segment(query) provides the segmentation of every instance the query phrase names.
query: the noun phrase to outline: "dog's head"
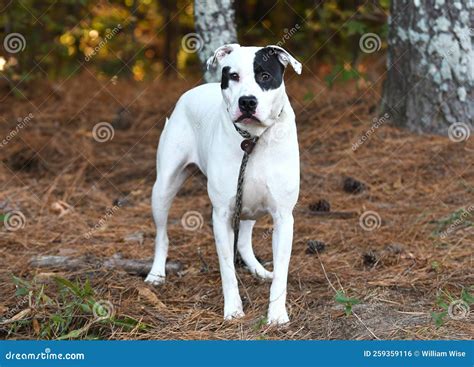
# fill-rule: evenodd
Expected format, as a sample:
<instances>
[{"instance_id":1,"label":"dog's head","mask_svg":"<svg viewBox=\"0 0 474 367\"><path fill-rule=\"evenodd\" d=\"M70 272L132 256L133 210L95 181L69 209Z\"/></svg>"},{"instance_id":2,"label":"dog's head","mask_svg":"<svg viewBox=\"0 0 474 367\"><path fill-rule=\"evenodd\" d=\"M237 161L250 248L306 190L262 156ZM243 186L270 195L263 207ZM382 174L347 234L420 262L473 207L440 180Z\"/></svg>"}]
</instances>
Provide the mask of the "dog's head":
<instances>
[{"instance_id":1,"label":"dog's head","mask_svg":"<svg viewBox=\"0 0 474 367\"><path fill-rule=\"evenodd\" d=\"M303 66L281 47L272 45L264 47L242 47L237 44L229 44L220 47L216 50L213 56L208 59L207 64L208 68L218 67L222 74L221 79L222 94L231 120L243 127L249 127L253 126L268 127L274 123L283 109L286 97L283 76L286 67L289 63L299 75Z\"/></svg>"}]
</instances>

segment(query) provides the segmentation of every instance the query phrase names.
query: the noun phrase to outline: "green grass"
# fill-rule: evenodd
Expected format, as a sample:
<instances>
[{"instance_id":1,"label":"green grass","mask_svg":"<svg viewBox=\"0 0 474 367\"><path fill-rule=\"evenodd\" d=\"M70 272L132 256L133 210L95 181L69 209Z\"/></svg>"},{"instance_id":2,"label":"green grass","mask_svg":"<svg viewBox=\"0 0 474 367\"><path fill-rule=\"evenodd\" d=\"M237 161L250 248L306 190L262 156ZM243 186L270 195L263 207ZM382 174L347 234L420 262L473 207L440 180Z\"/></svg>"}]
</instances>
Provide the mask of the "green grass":
<instances>
[{"instance_id":1,"label":"green grass","mask_svg":"<svg viewBox=\"0 0 474 367\"><path fill-rule=\"evenodd\" d=\"M24 316L19 319L6 324L8 334L17 333L27 330L29 335L34 335L40 339L54 339L58 340L71 339L105 339L115 331L126 330L146 330L147 325L131 317L124 315L117 315L116 309L113 304L102 297L92 288L88 280L82 283L78 281L73 281L60 277L54 277L54 283L46 285L13 276L13 281L16 286L16 296L27 297L28 303L23 306L24 310L16 310L18 314L24 311Z\"/></svg>"},{"instance_id":2,"label":"green grass","mask_svg":"<svg viewBox=\"0 0 474 367\"><path fill-rule=\"evenodd\" d=\"M350 298L346 296L345 292L341 290L338 290L335 296L335 301L338 303L343 305L345 310L346 316L350 316L352 313L352 307L355 305L360 303L359 299L354 298Z\"/></svg>"},{"instance_id":3,"label":"green grass","mask_svg":"<svg viewBox=\"0 0 474 367\"><path fill-rule=\"evenodd\" d=\"M263 317L259 319L253 326L254 331L257 332L261 330L261 329L267 325L267 320L269 320L265 317Z\"/></svg>"}]
</instances>

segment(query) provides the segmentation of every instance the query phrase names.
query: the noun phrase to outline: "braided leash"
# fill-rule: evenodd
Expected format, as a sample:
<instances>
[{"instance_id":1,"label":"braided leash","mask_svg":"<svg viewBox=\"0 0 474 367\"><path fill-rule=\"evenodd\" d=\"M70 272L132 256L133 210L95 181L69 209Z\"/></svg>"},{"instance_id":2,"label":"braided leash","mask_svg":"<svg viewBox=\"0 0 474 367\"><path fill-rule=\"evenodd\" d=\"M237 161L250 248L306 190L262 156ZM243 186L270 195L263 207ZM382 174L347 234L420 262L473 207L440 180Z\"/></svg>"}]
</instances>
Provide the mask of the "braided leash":
<instances>
[{"instance_id":1,"label":"braided leash","mask_svg":"<svg viewBox=\"0 0 474 367\"><path fill-rule=\"evenodd\" d=\"M237 248L239 232L240 220L242 208L243 186L244 181L245 171L249 157L255 146L259 138L258 136L253 136L248 132L239 128L238 126L234 124L236 130L244 139L241 144L241 148L244 152L240 168L239 173L237 184L237 191L236 195L235 208L233 218L234 242L234 262L238 261L237 260Z\"/></svg>"}]
</instances>

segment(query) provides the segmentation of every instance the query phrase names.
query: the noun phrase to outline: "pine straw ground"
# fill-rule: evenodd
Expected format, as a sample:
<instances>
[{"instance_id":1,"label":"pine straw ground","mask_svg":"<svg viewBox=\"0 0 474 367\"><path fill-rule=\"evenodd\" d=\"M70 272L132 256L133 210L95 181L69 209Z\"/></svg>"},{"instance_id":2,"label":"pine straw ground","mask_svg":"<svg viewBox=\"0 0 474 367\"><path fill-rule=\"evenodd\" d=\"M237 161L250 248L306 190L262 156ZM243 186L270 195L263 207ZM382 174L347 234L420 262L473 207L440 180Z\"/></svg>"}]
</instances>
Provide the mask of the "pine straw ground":
<instances>
[{"instance_id":1,"label":"pine straw ground","mask_svg":"<svg viewBox=\"0 0 474 367\"><path fill-rule=\"evenodd\" d=\"M437 328L429 313L443 310L435 303L440 290L458 299L463 289L473 285L472 270L473 229L466 216L443 240L436 232L442 230L442 219L451 218L453 213L474 203L473 139L457 144L444 137L415 135L383 123L355 153L351 146L372 126L380 90L346 85L331 90L310 78L289 81L288 88L297 117L301 155L301 196L295 214L295 235L290 269L287 302L291 323L283 327L268 327L263 323L268 304L269 285L254 278L243 268L239 268L240 290L244 302L245 318L231 322L223 322L223 301L218 264L210 222L211 206L206 193L205 179L197 174L187 182L174 202L169 219L170 259L182 261L185 269L178 275L169 275L166 285L156 288L146 285L141 277L97 267L72 271L29 267L28 260L35 255L94 256L105 259L119 252L124 258L143 259L152 257L154 232L150 209L150 194L155 174L155 153L159 134L179 95L197 81L162 80L151 83L99 80L86 73L63 84L39 84L24 91L28 100L9 97L0 103L1 137L15 129L16 120L32 113L34 117L0 152L1 203L3 212L19 209L26 217L25 227L14 232L1 228L0 257L0 314L19 317L24 322L2 328L0 338L37 338L52 314L60 312L61 303L53 307L24 302L15 293L12 275L45 285L49 298L59 299L51 276L56 275L81 283L89 279L98 299L111 301L117 315L128 315L146 324L147 328L130 330L115 325L96 328L88 335L114 339L343 339L465 339L473 338L472 316L458 321L446 317L441 327ZM253 247L261 260L271 260L270 218L257 221ZM133 125L130 129L116 129L113 140L99 144L91 136L92 127L102 121ZM354 211L357 215L348 219L332 219L312 215L309 205L325 199L334 211ZM181 224L182 215L191 210L200 212L205 221L201 229L188 232ZM380 227L371 231L363 230L358 216L369 210L377 212L381 219ZM345 315L343 306L335 301L335 288L360 301L349 316ZM342 189L346 176L365 182L366 190L351 194ZM323 241L326 245L319 255L306 253L308 240ZM69 329L78 328L93 318L90 314L76 315ZM105 223L88 239L84 236L105 217ZM109 217L105 214L119 199L122 206ZM143 233L144 242L138 240L125 241L126 236ZM118 118L119 106L126 106L129 111Z\"/></svg>"}]
</instances>

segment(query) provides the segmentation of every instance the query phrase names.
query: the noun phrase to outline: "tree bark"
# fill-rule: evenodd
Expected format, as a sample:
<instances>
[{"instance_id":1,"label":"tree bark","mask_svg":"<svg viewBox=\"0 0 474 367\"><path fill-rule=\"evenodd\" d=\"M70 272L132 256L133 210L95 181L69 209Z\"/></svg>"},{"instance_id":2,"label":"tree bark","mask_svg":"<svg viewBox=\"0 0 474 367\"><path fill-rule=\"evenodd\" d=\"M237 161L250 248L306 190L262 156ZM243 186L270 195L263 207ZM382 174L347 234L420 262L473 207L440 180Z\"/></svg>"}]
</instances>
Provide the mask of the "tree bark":
<instances>
[{"instance_id":1,"label":"tree bark","mask_svg":"<svg viewBox=\"0 0 474 367\"><path fill-rule=\"evenodd\" d=\"M202 43L199 48L198 54L204 69L206 69L206 62L209 57L213 55L214 51L219 47L225 44L237 42L237 35L235 23L235 14L233 6L233 0L195 0L194 7L194 16L196 32L202 38ZM213 70L205 70L204 74L204 78L206 82L219 82L220 76Z\"/></svg>"},{"instance_id":2,"label":"tree bark","mask_svg":"<svg viewBox=\"0 0 474 367\"><path fill-rule=\"evenodd\" d=\"M389 22L388 49L388 75L384 85L382 104L382 113L388 113L395 124L417 132L424 132L445 134L453 123L462 123L472 130L474 107L473 93L474 55L472 40L473 34L469 24L474 24L474 15L470 1L432 0L392 0Z\"/></svg>"}]
</instances>

